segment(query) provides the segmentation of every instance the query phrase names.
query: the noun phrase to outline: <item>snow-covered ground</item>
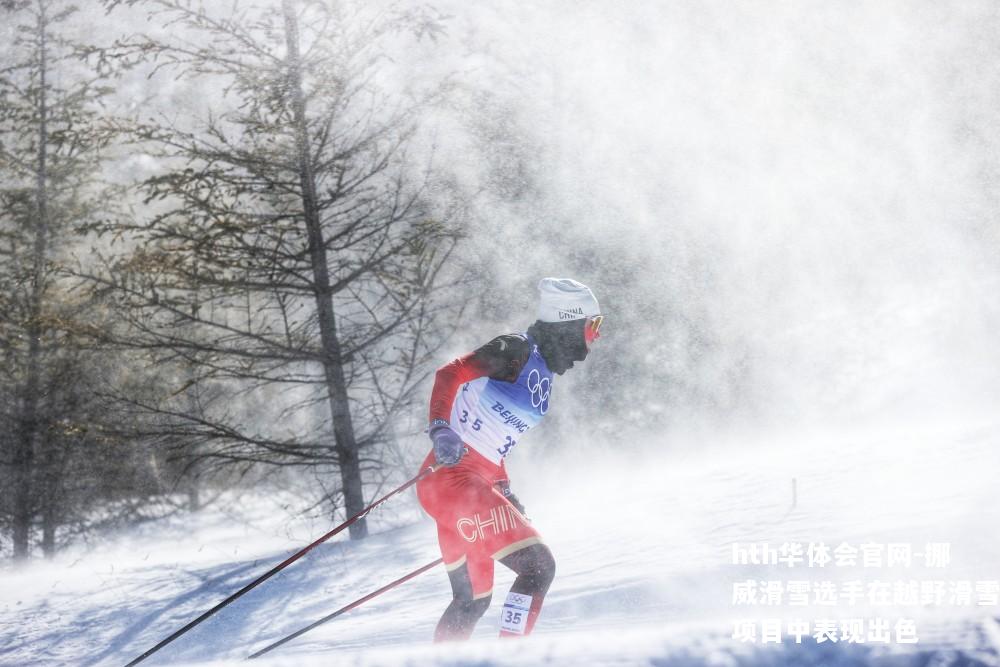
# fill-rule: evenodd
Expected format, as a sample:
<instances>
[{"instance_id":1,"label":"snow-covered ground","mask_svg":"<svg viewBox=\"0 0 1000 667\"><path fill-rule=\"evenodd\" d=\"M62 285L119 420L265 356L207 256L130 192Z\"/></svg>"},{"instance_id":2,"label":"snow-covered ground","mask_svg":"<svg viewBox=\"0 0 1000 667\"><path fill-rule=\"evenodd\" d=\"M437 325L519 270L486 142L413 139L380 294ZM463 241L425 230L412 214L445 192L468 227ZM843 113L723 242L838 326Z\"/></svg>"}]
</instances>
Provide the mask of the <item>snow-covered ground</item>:
<instances>
[{"instance_id":1,"label":"snow-covered ground","mask_svg":"<svg viewBox=\"0 0 1000 667\"><path fill-rule=\"evenodd\" d=\"M499 566L493 606L468 644L432 645L428 640L450 594L444 570L437 568L257 660L260 665L866 665L1000 665L1000 607L990 604L935 604L824 606L733 606L733 582L768 580L860 581L933 580L979 582L1000 580L999 512L993 499L1000 454L1000 422L967 419L937 426L870 428L704 441L665 438L643 456L617 456L610 446L603 460L514 467L514 486L555 552L559 570L534 636L522 641L496 641L498 602L513 578ZM222 502L196 516L148 525L87 551L71 550L53 560L0 572L0 665L121 665L330 527L316 518L288 520L280 508L288 499L274 493ZM359 543L338 540L322 546L148 660L145 664L235 664L251 653L438 556L433 525L425 518L392 528L393 511L415 505L409 494L374 519L375 536ZM950 544L950 559L944 568L927 568L917 556L909 568L733 566L732 544L765 543L777 547L783 543L868 544L909 543L920 554L928 542ZM919 641L910 645L785 640L780 646L754 642L732 639L737 620L877 617L914 619Z\"/></svg>"}]
</instances>

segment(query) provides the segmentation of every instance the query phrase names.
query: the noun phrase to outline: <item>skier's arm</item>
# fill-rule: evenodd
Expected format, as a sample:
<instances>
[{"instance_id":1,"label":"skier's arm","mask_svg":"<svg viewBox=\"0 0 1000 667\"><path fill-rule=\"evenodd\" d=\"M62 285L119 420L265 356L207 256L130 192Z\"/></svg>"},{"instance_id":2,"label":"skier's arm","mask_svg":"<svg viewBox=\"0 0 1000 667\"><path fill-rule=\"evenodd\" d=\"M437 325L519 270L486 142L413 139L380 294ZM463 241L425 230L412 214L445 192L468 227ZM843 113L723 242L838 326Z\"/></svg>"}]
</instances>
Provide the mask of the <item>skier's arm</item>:
<instances>
[{"instance_id":1,"label":"skier's arm","mask_svg":"<svg viewBox=\"0 0 1000 667\"><path fill-rule=\"evenodd\" d=\"M495 485L498 490L521 514L526 516L525 508L516 495L511 491L509 481L510 480L504 479L496 482Z\"/></svg>"},{"instance_id":2,"label":"skier's arm","mask_svg":"<svg viewBox=\"0 0 1000 667\"><path fill-rule=\"evenodd\" d=\"M505 464L505 460L501 460L498 472L494 480L494 484L497 489L506 499L512 503L519 512L523 515L526 513L523 505L515 494L510 490L510 483Z\"/></svg>"},{"instance_id":3,"label":"skier's arm","mask_svg":"<svg viewBox=\"0 0 1000 667\"><path fill-rule=\"evenodd\" d=\"M436 374L430 402L429 420L432 424L435 420L449 421L452 407L457 390L463 384L472 380L489 374L489 368L480 360L475 357L475 353L471 353L458 358L439 368Z\"/></svg>"},{"instance_id":4,"label":"skier's arm","mask_svg":"<svg viewBox=\"0 0 1000 667\"><path fill-rule=\"evenodd\" d=\"M429 421L441 420L446 422L450 419L453 402L457 392L464 383L482 377L511 382L516 380L528 358L530 351L527 341L520 335L504 335L496 338L471 353L458 358L439 368L436 374L430 402Z\"/></svg>"}]
</instances>

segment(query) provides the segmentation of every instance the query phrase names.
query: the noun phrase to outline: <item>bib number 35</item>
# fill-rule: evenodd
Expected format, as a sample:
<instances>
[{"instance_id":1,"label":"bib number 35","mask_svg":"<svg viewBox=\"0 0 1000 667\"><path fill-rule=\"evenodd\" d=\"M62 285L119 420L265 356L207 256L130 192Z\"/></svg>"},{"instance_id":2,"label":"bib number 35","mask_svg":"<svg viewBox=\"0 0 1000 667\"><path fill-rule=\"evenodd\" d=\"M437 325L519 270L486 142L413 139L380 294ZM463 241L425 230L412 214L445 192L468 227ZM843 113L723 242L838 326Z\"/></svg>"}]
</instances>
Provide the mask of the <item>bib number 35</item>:
<instances>
[{"instance_id":1,"label":"bib number 35","mask_svg":"<svg viewBox=\"0 0 1000 667\"><path fill-rule=\"evenodd\" d=\"M482 424L481 418L476 417L472 424L472 428L477 431L481 430ZM469 414L467 410L462 410L462 414L459 420L462 424L468 423L469 419Z\"/></svg>"},{"instance_id":2,"label":"bib number 35","mask_svg":"<svg viewBox=\"0 0 1000 667\"><path fill-rule=\"evenodd\" d=\"M524 634L526 630L528 617L532 601L532 596L509 592L501 612L501 630L516 634Z\"/></svg>"}]
</instances>

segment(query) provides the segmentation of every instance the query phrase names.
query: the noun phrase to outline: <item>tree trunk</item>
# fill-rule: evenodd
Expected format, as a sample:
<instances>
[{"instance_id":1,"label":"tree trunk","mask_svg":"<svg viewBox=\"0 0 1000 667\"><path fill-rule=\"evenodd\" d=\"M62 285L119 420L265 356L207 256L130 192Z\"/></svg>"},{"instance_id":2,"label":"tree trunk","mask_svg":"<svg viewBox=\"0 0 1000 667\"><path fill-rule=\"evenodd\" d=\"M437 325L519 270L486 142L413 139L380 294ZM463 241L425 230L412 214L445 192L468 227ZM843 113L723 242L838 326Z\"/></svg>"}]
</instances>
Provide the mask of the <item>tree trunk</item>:
<instances>
[{"instance_id":1,"label":"tree trunk","mask_svg":"<svg viewBox=\"0 0 1000 667\"><path fill-rule=\"evenodd\" d=\"M55 553L55 537L57 525L57 518L54 503L51 499L46 499L46 503L42 511L42 549L43 555L47 558L52 558Z\"/></svg>"},{"instance_id":2,"label":"tree trunk","mask_svg":"<svg viewBox=\"0 0 1000 667\"><path fill-rule=\"evenodd\" d=\"M283 0L289 79L300 183L302 190L303 215L308 234L310 257L323 356L324 371L347 515L352 516L364 509L359 453L350 413L346 381L339 340L337 334L326 247L317 204L316 188L309 141L305 100L303 95L297 21L292 0ZM368 534L366 521L362 519L349 527L351 539L361 539Z\"/></svg>"},{"instance_id":3,"label":"tree trunk","mask_svg":"<svg viewBox=\"0 0 1000 667\"><path fill-rule=\"evenodd\" d=\"M47 77L47 19L45 3L39 3L38 34L39 75L37 108L39 127L36 178L36 202L37 214L33 254L33 273L26 331L28 340L28 353L19 427L13 460L16 478L13 541L14 558L19 560L28 557L31 524L34 514L34 466L35 444L38 428L38 406L40 398L41 317L48 224L47 187L47 168L48 112L46 95Z\"/></svg>"},{"instance_id":4,"label":"tree trunk","mask_svg":"<svg viewBox=\"0 0 1000 667\"><path fill-rule=\"evenodd\" d=\"M200 496L199 489L197 485L197 480L192 480L188 489L188 512L195 513L201 509Z\"/></svg>"},{"instance_id":5,"label":"tree trunk","mask_svg":"<svg viewBox=\"0 0 1000 667\"><path fill-rule=\"evenodd\" d=\"M47 558L54 556L56 551L56 531L62 515L60 504L61 500L61 480L64 473L63 467L66 463L63 459L59 441L43 436L38 441L40 451L38 456L41 466L36 465L35 487L40 491L39 501L41 516L42 540L41 544L43 555Z\"/></svg>"}]
</instances>

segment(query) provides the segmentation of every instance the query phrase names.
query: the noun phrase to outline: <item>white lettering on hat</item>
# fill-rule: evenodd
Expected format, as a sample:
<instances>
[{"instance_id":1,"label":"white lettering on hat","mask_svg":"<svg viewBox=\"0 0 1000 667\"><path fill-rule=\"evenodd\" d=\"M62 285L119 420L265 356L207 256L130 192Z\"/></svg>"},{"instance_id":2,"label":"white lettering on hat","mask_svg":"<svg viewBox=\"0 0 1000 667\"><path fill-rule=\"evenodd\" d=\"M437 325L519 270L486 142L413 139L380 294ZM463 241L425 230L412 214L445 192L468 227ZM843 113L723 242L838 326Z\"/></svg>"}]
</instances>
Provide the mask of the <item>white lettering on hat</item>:
<instances>
[{"instance_id":1,"label":"white lettering on hat","mask_svg":"<svg viewBox=\"0 0 1000 667\"><path fill-rule=\"evenodd\" d=\"M572 279L547 277L541 280L538 284L540 296L538 312L538 320L545 322L553 322L570 321L600 315L600 307L591 290L586 286Z\"/></svg>"}]
</instances>

